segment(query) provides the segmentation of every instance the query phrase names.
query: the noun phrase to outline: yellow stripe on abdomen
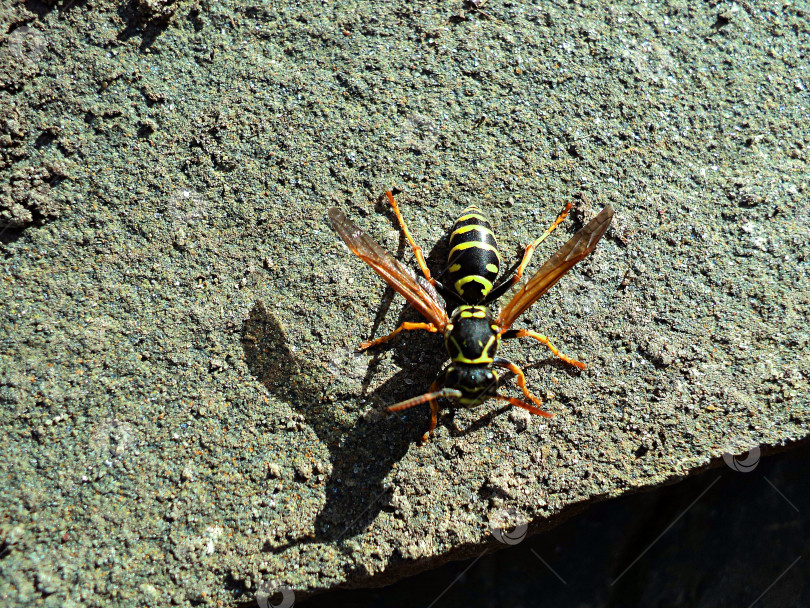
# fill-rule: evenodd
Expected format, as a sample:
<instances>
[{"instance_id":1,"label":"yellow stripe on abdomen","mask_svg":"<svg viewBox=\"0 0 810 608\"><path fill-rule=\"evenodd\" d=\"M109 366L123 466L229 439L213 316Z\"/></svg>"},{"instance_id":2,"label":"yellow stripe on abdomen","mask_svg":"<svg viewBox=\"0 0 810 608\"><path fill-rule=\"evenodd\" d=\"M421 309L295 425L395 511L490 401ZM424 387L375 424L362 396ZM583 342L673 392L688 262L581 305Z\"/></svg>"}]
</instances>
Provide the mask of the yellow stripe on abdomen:
<instances>
[{"instance_id":1,"label":"yellow stripe on abdomen","mask_svg":"<svg viewBox=\"0 0 810 608\"><path fill-rule=\"evenodd\" d=\"M463 286L471 282L475 282L481 284L481 293L484 297L492 290L493 284L487 278L477 275L470 275L463 277L454 283L455 292L463 296ZM476 316L471 314L470 314L470 316Z\"/></svg>"},{"instance_id":2,"label":"yellow stripe on abdomen","mask_svg":"<svg viewBox=\"0 0 810 608\"><path fill-rule=\"evenodd\" d=\"M457 235L461 235L474 230L479 230L484 234L488 234L494 239L495 239L494 235L491 229L485 226L474 224L467 224L469 225L462 226L454 230L451 234L450 240L452 241L453 237Z\"/></svg>"},{"instance_id":3,"label":"yellow stripe on abdomen","mask_svg":"<svg viewBox=\"0 0 810 608\"><path fill-rule=\"evenodd\" d=\"M501 262L501 258L499 252L495 246L484 242L471 241L458 244L451 249L449 256L451 259L455 252L466 250L475 247L487 250L494 252Z\"/></svg>"}]
</instances>

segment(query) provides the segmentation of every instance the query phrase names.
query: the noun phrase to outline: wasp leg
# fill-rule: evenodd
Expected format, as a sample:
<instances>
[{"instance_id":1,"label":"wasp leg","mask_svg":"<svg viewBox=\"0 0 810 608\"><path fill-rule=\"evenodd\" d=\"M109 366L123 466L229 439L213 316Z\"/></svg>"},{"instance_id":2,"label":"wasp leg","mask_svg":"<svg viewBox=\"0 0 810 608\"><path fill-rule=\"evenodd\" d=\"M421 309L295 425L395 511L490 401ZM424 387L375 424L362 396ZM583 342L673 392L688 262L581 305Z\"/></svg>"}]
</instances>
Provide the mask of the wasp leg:
<instances>
[{"instance_id":1,"label":"wasp leg","mask_svg":"<svg viewBox=\"0 0 810 608\"><path fill-rule=\"evenodd\" d=\"M423 444L427 442L429 437L433 432L437 424L438 407L438 403L437 399L441 397L458 398L462 396L462 392L456 389L446 388L437 390L440 384L440 380L435 380L431 386L428 393L409 399L385 408L390 412L397 412L428 402L431 409L431 421L429 429L423 436L421 440Z\"/></svg>"},{"instance_id":2,"label":"wasp leg","mask_svg":"<svg viewBox=\"0 0 810 608\"><path fill-rule=\"evenodd\" d=\"M525 269L528 265L536 248L563 222L572 207L572 203L567 203L563 210L547 230L537 239L525 248L523 257L514 275L510 278L504 280L492 290L486 299L486 303L493 302L501 296L512 287L519 282Z\"/></svg>"},{"instance_id":3,"label":"wasp leg","mask_svg":"<svg viewBox=\"0 0 810 608\"><path fill-rule=\"evenodd\" d=\"M547 337L530 330L522 329L520 330L510 330L502 334L502 339L509 339L526 337L530 337L539 341L551 350L554 355L570 365L584 370L587 366L583 363L570 358L564 355L553 345L551 343Z\"/></svg>"},{"instance_id":4,"label":"wasp leg","mask_svg":"<svg viewBox=\"0 0 810 608\"><path fill-rule=\"evenodd\" d=\"M543 234L530 245L533 249L540 245L565 219L573 206L569 201L556 219Z\"/></svg>"},{"instance_id":5,"label":"wasp leg","mask_svg":"<svg viewBox=\"0 0 810 608\"><path fill-rule=\"evenodd\" d=\"M437 425L438 411L438 401L435 399L430 399L429 404L431 411L431 420L429 428L427 432L422 435L421 442L423 445L426 444L430 436L432 436L434 430Z\"/></svg>"},{"instance_id":6,"label":"wasp leg","mask_svg":"<svg viewBox=\"0 0 810 608\"><path fill-rule=\"evenodd\" d=\"M432 285L436 285L436 280L432 278L424 257L422 248L416 244L411 234L406 225L405 221L391 192L386 190L386 195L394 211L402 231L411 245L420 268L427 281Z\"/></svg>"},{"instance_id":7,"label":"wasp leg","mask_svg":"<svg viewBox=\"0 0 810 608\"><path fill-rule=\"evenodd\" d=\"M414 330L423 329L433 333L437 332L439 330L431 323L425 323L403 322L395 331L385 336L366 342L360 343L360 350L364 350L388 341L390 340L399 333L404 330Z\"/></svg>"},{"instance_id":8,"label":"wasp leg","mask_svg":"<svg viewBox=\"0 0 810 608\"><path fill-rule=\"evenodd\" d=\"M530 393L526 385L525 375L519 367L510 361L500 358L495 358L493 361L493 365L506 369L516 375L518 385L521 389L524 395L532 402L539 406L543 405L542 399L541 400Z\"/></svg>"},{"instance_id":9,"label":"wasp leg","mask_svg":"<svg viewBox=\"0 0 810 608\"><path fill-rule=\"evenodd\" d=\"M540 409L534 406L524 402L516 398L508 397L496 394L491 397L493 398L507 402L512 405L526 410L533 414L548 418L553 417L553 414Z\"/></svg>"}]
</instances>

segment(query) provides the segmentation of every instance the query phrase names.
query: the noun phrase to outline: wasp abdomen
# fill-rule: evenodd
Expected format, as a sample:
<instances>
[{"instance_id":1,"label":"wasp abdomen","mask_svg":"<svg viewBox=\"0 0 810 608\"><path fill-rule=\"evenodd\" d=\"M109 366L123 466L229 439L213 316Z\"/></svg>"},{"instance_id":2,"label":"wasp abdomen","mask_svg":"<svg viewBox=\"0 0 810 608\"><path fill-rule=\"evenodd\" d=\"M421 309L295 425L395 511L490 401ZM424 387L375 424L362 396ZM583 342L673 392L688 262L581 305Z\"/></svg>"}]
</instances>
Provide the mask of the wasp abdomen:
<instances>
[{"instance_id":1,"label":"wasp abdomen","mask_svg":"<svg viewBox=\"0 0 810 608\"><path fill-rule=\"evenodd\" d=\"M490 224L478 207L471 206L464 210L453 226L450 238L450 250L448 258L449 269L448 274L453 291L464 303L476 303L483 302L488 293L492 290L494 282L498 275L500 266L500 256Z\"/></svg>"}]
</instances>

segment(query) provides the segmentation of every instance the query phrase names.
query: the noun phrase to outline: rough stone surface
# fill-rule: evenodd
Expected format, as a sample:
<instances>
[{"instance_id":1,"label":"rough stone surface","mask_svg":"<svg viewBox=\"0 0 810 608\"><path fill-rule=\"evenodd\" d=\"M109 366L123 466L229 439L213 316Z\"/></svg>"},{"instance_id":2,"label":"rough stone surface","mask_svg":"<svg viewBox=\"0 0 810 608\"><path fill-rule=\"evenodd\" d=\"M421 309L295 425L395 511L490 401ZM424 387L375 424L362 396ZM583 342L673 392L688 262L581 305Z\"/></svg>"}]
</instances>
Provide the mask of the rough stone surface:
<instances>
[{"instance_id":1,"label":"rough stone surface","mask_svg":"<svg viewBox=\"0 0 810 608\"><path fill-rule=\"evenodd\" d=\"M810 598L809 567L806 561L810 544L810 488L806 482L810 443L776 454L754 450L744 458L747 468L739 471L721 461L719 465L679 483L598 503L544 534L528 537L526 529L517 525L506 539L510 549L496 552L483 546L471 559L449 563L385 587L331 591L295 604L301 608L331 608L338 606L361 608L409 608L413 606L512 606L516 608L540 605L567 607L665 606L683 608L698 606L755 606L759 608L803 608ZM272 600L281 604L281 595Z\"/></svg>"},{"instance_id":2,"label":"rough stone surface","mask_svg":"<svg viewBox=\"0 0 810 608\"><path fill-rule=\"evenodd\" d=\"M179 605L240 602L284 584L300 598L336 586L380 584L493 546L492 523L526 521L530 533L546 530L589 504L688 476L730 452L790 444L808 436L808 261L808 11L801 4L575 3L504 3L493 0L480 12L449 3L161 3L174 13L147 25L133 3L73 2L5 6L0 46L0 211L3 254L0 263L0 409L6 448L1 452L0 595L5 605ZM433 268L440 269L453 216L473 200L488 210L507 258L540 234L567 201L575 203L572 217L544 244L533 267L608 202L616 208L615 222L597 250L522 318L522 325L548 334L562 351L590 365L583 373L572 371L535 343L509 343L503 352L527 369L528 386L546 398L552 420L511 415L497 403L443 417L431 443L416 445L427 424L426 407L384 416L383 406L423 392L444 363L440 337L416 332L374 352L355 353L356 343L417 317L345 248L326 222L325 209L337 204L384 246L410 262L412 258L379 194L392 187Z\"/></svg>"}]
</instances>

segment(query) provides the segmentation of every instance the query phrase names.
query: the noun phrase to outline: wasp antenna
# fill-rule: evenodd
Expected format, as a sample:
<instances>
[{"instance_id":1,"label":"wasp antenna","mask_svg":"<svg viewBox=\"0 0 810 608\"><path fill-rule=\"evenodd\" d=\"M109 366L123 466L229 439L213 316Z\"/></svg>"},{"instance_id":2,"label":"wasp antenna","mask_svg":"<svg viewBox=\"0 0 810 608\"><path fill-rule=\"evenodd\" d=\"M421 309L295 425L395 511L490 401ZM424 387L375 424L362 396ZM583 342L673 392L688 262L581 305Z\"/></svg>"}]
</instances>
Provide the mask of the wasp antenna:
<instances>
[{"instance_id":1,"label":"wasp antenna","mask_svg":"<svg viewBox=\"0 0 810 608\"><path fill-rule=\"evenodd\" d=\"M387 411L392 412L396 412L404 410L441 397L452 398L459 398L462 396L462 392L458 389L444 388L440 390L427 393L395 404L386 408Z\"/></svg>"}]
</instances>

